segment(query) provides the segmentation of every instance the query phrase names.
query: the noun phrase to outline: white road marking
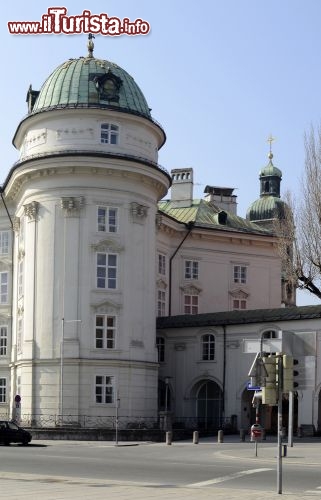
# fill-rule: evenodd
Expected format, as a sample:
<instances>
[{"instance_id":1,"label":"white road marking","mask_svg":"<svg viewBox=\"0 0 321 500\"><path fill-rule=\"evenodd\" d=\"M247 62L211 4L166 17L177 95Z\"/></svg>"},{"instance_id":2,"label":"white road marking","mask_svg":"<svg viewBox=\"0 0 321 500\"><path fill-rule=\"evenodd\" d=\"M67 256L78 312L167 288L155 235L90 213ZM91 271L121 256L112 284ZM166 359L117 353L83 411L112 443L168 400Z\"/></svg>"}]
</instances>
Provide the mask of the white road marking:
<instances>
[{"instance_id":1,"label":"white road marking","mask_svg":"<svg viewBox=\"0 0 321 500\"><path fill-rule=\"evenodd\" d=\"M248 475L266 471L274 470L271 468L260 468L258 469L252 469L238 472L230 474L229 475L220 477L206 481L195 483L189 484L188 487L200 487L219 483L238 478Z\"/></svg>"}]
</instances>

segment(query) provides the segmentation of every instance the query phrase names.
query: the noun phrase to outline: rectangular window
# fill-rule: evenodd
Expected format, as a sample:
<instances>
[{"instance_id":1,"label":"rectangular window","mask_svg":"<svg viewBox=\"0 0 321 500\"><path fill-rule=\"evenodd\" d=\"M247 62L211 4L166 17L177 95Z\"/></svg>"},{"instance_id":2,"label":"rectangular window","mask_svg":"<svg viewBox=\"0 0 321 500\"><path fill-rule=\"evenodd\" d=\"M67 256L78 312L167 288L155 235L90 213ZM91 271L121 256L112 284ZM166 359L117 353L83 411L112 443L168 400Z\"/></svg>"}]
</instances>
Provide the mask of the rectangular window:
<instances>
[{"instance_id":1,"label":"rectangular window","mask_svg":"<svg viewBox=\"0 0 321 500\"><path fill-rule=\"evenodd\" d=\"M243 299L233 299L233 309L236 310L243 310L247 309L247 301Z\"/></svg>"},{"instance_id":2,"label":"rectangular window","mask_svg":"<svg viewBox=\"0 0 321 500\"><path fill-rule=\"evenodd\" d=\"M1 272L0 275L0 304L4 304L8 303L8 272Z\"/></svg>"},{"instance_id":3,"label":"rectangular window","mask_svg":"<svg viewBox=\"0 0 321 500\"><path fill-rule=\"evenodd\" d=\"M117 212L118 212L117 208L107 207L98 207L97 212L97 219L98 231L103 232L113 232L113 233L117 232L117 216L118 216Z\"/></svg>"},{"instance_id":4,"label":"rectangular window","mask_svg":"<svg viewBox=\"0 0 321 500\"><path fill-rule=\"evenodd\" d=\"M7 387L6 378L0 378L0 403L6 403L6 397Z\"/></svg>"},{"instance_id":5,"label":"rectangular window","mask_svg":"<svg viewBox=\"0 0 321 500\"><path fill-rule=\"evenodd\" d=\"M198 295L184 295L184 314L198 314L198 305L199 307L198 299Z\"/></svg>"},{"instance_id":6,"label":"rectangular window","mask_svg":"<svg viewBox=\"0 0 321 500\"><path fill-rule=\"evenodd\" d=\"M101 143L117 145L118 144L119 132L119 128L117 125L106 123L105 123L101 125Z\"/></svg>"},{"instance_id":7,"label":"rectangular window","mask_svg":"<svg viewBox=\"0 0 321 500\"><path fill-rule=\"evenodd\" d=\"M8 326L1 326L0 329L0 356L6 356L7 354L8 333L7 327Z\"/></svg>"},{"instance_id":8,"label":"rectangular window","mask_svg":"<svg viewBox=\"0 0 321 500\"><path fill-rule=\"evenodd\" d=\"M116 322L116 317L109 315L96 315L96 348L103 349L115 349Z\"/></svg>"},{"instance_id":9,"label":"rectangular window","mask_svg":"<svg viewBox=\"0 0 321 500\"><path fill-rule=\"evenodd\" d=\"M0 231L0 255L7 255L9 252L9 231Z\"/></svg>"},{"instance_id":10,"label":"rectangular window","mask_svg":"<svg viewBox=\"0 0 321 500\"><path fill-rule=\"evenodd\" d=\"M204 334L202 338L202 360L207 361L211 361L215 359L215 338L213 334Z\"/></svg>"},{"instance_id":11,"label":"rectangular window","mask_svg":"<svg viewBox=\"0 0 321 500\"><path fill-rule=\"evenodd\" d=\"M158 290L157 311L158 316L165 316L166 298L166 292L162 290Z\"/></svg>"},{"instance_id":12,"label":"rectangular window","mask_svg":"<svg viewBox=\"0 0 321 500\"><path fill-rule=\"evenodd\" d=\"M117 289L117 254L97 253L97 288L104 289Z\"/></svg>"},{"instance_id":13,"label":"rectangular window","mask_svg":"<svg viewBox=\"0 0 321 500\"><path fill-rule=\"evenodd\" d=\"M245 284L247 281L247 268L246 266L236 265L235 264L233 273L234 283L240 283Z\"/></svg>"},{"instance_id":14,"label":"rectangular window","mask_svg":"<svg viewBox=\"0 0 321 500\"><path fill-rule=\"evenodd\" d=\"M199 263L198 261L186 260L185 263L185 279L198 279L199 277Z\"/></svg>"},{"instance_id":15,"label":"rectangular window","mask_svg":"<svg viewBox=\"0 0 321 500\"><path fill-rule=\"evenodd\" d=\"M166 273L166 259L165 255L161 254L158 254L158 274L165 275Z\"/></svg>"},{"instance_id":16,"label":"rectangular window","mask_svg":"<svg viewBox=\"0 0 321 500\"><path fill-rule=\"evenodd\" d=\"M114 376L107 376L97 375L95 381L95 399L96 403L101 404L109 404L114 402Z\"/></svg>"}]
</instances>

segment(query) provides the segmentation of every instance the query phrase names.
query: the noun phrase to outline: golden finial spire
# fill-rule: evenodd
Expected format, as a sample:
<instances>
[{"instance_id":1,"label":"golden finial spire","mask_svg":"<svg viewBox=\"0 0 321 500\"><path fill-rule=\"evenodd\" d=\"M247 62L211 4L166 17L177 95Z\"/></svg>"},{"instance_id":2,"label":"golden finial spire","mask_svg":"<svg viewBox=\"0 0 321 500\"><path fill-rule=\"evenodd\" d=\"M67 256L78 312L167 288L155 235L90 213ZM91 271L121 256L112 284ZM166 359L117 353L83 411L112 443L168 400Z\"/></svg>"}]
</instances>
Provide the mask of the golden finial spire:
<instances>
[{"instance_id":1,"label":"golden finial spire","mask_svg":"<svg viewBox=\"0 0 321 500\"><path fill-rule=\"evenodd\" d=\"M94 44L93 39L96 37L93 34L89 33L88 38L87 46L88 50L88 57L92 58L93 56Z\"/></svg>"},{"instance_id":2,"label":"golden finial spire","mask_svg":"<svg viewBox=\"0 0 321 500\"><path fill-rule=\"evenodd\" d=\"M268 157L271 161L273 157L272 148L272 141L273 143L276 139L271 135L273 134L270 134L267 140L267 143L268 141L270 145L270 149Z\"/></svg>"}]
</instances>

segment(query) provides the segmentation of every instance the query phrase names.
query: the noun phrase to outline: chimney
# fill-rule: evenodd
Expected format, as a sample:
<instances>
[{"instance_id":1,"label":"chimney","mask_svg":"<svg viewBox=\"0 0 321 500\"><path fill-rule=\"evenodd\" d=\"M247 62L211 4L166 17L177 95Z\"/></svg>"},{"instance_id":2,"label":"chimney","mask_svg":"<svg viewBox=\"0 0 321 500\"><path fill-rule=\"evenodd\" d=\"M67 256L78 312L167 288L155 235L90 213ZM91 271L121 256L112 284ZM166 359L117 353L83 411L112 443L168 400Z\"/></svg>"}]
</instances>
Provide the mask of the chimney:
<instances>
[{"instance_id":1,"label":"chimney","mask_svg":"<svg viewBox=\"0 0 321 500\"><path fill-rule=\"evenodd\" d=\"M194 169L190 168L180 169L175 169L171 170L172 183L171 190L171 199L172 203L175 208L184 207L189 207L192 205L193 197L193 170Z\"/></svg>"},{"instance_id":2,"label":"chimney","mask_svg":"<svg viewBox=\"0 0 321 500\"><path fill-rule=\"evenodd\" d=\"M233 194L234 188L228 188L224 187L212 186L207 185L204 190L205 196L205 201L212 202L220 208L232 214L237 215L237 201L236 203L237 196Z\"/></svg>"}]
</instances>

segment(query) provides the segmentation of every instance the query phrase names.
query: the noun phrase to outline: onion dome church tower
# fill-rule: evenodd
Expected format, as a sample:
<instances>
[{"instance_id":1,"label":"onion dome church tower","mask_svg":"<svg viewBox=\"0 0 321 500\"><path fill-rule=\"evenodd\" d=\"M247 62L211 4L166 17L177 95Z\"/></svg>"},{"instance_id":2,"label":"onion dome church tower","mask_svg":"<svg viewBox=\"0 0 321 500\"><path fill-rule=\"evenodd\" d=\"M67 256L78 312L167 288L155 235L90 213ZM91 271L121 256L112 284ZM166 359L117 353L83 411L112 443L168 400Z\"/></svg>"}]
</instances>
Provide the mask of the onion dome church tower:
<instances>
[{"instance_id":1,"label":"onion dome church tower","mask_svg":"<svg viewBox=\"0 0 321 500\"><path fill-rule=\"evenodd\" d=\"M270 142L269 163L259 172L260 188L260 198L253 202L248 209L246 219L272 231L275 231L275 221L285 219L286 204L281 198L280 189L282 177L282 171L273 164L273 154L271 148L271 144L274 139L271 137L267 140ZM296 295L295 290L291 284L286 281L285 273L282 273L281 281L282 283L282 303L286 306L292 306L296 304Z\"/></svg>"},{"instance_id":2,"label":"onion dome church tower","mask_svg":"<svg viewBox=\"0 0 321 500\"><path fill-rule=\"evenodd\" d=\"M8 175L3 188L6 201L11 208L15 231L14 244L13 312L13 344L11 366L12 394L21 394L21 413L33 415L56 415L73 422L86 417L106 417L115 415L115 405L119 403L119 416L153 417L157 415L157 395L158 367L155 343L155 271L157 202L166 194L171 182L169 174L158 165L158 151L165 142L165 134L161 126L153 119L144 95L132 77L117 64L93 56L94 44L90 34L87 56L68 60L56 68L37 92L30 87L27 95L28 115L19 124L13 140L14 146L20 151L20 158Z\"/></svg>"},{"instance_id":3,"label":"onion dome church tower","mask_svg":"<svg viewBox=\"0 0 321 500\"><path fill-rule=\"evenodd\" d=\"M260 186L260 198L251 204L247 212L246 218L250 221L262 226L273 229L273 222L277 219L282 219L284 215L285 202L280 198L280 188L282 177L282 172L272 163L273 155L271 150L268 157L270 162L263 168L261 170L259 174Z\"/></svg>"}]
</instances>

